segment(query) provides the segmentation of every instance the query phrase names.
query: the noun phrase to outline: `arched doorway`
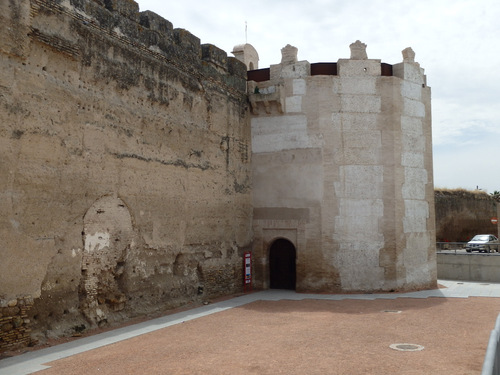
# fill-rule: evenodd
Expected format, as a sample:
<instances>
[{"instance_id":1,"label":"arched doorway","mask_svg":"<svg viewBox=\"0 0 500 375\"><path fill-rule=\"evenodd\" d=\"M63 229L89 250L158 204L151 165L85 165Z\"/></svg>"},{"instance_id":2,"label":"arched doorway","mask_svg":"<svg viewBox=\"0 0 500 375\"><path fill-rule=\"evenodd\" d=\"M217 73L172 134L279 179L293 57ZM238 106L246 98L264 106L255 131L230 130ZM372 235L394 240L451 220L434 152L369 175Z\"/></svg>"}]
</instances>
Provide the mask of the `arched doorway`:
<instances>
[{"instance_id":1,"label":"arched doorway","mask_svg":"<svg viewBox=\"0 0 500 375\"><path fill-rule=\"evenodd\" d=\"M285 239L277 239L272 244L270 248L269 255L270 284L270 288L275 289L290 289L295 290L296 278L296 250L294 245L289 241Z\"/></svg>"}]
</instances>

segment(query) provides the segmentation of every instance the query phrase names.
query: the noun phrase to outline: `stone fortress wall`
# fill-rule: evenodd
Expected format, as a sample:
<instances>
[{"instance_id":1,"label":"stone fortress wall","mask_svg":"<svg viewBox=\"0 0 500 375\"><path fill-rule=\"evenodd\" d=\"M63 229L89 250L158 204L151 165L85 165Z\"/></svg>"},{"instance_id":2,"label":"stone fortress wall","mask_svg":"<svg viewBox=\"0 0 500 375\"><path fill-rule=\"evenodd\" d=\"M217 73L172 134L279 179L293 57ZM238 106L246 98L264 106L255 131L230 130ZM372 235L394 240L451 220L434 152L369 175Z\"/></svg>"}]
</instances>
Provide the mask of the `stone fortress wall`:
<instances>
[{"instance_id":1,"label":"stone fortress wall","mask_svg":"<svg viewBox=\"0 0 500 375\"><path fill-rule=\"evenodd\" d=\"M404 62L391 66L366 57L366 45L353 43L351 57L330 65L298 61L295 47L284 47L282 63L258 71L258 52L250 45L236 46L233 58L213 45L200 45L200 39L151 12L141 12L133 0L21 0L0 3L0 176L0 229L2 243L0 269L0 350L27 343L30 330L32 339L71 334L89 328L242 290L244 251L253 251L254 288L283 287L273 283L284 253L293 250L292 267L284 273L287 288L320 292L398 290L432 287L436 285L431 140L430 95L423 72L410 49L404 51Z\"/></svg>"},{"instance_id":2,"label":"stone fortress wall","mask_svg":"<svg viewBox=\"0 0 500 375\"><path fill-rule=\"evenodd\" d=\"M436 238L437 242L468 242L473 237L478 234L492 234L498 236L500 232L500 224L492 223L491 219L500 217L500 205L496 199L491 195L479 190L469 191L462 189L435 189L436 234Z\"/></svg>"},{"instance_id":3,"label":"stone fortress wall","mask_svg":"<svg viewBox=\"0 0 500 375\"><path fill-rule=\"evenodd\" d=\"M242 252L251 248L250 138L245 65L213 45L201 45L198 38L183 29L174 29L170 22L149 11L140 12L135 1L24 0L0 2L0 213L1 251L0 276L0 349L26 341L26 332L32 330L32 337L69 335L84 328L106 324L143 314L242 290Z\"/></svg>"}]
</instances>

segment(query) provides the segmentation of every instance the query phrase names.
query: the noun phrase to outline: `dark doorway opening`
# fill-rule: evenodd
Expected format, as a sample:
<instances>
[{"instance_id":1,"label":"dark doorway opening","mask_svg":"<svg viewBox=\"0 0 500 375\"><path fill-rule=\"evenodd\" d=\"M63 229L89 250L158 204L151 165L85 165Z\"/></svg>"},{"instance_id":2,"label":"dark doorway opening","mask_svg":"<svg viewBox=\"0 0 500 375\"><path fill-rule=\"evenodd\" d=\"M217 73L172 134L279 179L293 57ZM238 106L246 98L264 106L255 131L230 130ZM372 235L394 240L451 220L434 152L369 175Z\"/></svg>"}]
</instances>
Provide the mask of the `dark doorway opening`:
<instances>
[{"instance_id":1,"label":"dark doorway opening","mask_svg":"<svg viewBox=\"0 0 500 375\"><path fill-rule=\"evenodd\" d=\"M277 239L272 244L270 248L269 257L270 281L270 288L275 289L290 289L295 290L296 278L296 250L294 245L289 241L285 239Z\"/></svg>"}]
</instances>

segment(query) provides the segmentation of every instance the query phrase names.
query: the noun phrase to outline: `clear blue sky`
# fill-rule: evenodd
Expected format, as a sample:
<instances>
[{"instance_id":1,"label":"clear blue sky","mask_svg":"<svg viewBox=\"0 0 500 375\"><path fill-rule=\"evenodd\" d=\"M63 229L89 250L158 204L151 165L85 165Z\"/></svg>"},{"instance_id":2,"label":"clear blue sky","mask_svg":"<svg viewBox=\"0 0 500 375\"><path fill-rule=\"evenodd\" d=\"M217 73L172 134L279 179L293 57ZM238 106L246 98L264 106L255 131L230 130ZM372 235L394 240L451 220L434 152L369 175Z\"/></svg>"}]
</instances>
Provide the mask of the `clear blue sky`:
<instances>
[{"instance_id":1,"label":"clear blue sky","mask_svg":"<svg viewBox=\"0 0 500 375\"><path fill-rule=\"evenodd\" d=\"M202 43L213 44L230 54L234 46L247 42L256 48L260 57L259 67L263 68L281 61L281 47L290 44L298 47L298 59L311 62L336 61L350 56L349 45L358 39L367 44L368 57L392 64L402 61L401 50L411 46L416 53L416 60L424 69L432 90L433 126L434 180L436 187L473 189L477 187L490 193L500 188L500 3L496 0L344 0L340 1L322 0L254 0L250 1L228 0L192 0L176 1L154 0L137 0L141 10L151 10L172 22L175 28L183 28L200 38Z\"/></svg>"}]
</instances>

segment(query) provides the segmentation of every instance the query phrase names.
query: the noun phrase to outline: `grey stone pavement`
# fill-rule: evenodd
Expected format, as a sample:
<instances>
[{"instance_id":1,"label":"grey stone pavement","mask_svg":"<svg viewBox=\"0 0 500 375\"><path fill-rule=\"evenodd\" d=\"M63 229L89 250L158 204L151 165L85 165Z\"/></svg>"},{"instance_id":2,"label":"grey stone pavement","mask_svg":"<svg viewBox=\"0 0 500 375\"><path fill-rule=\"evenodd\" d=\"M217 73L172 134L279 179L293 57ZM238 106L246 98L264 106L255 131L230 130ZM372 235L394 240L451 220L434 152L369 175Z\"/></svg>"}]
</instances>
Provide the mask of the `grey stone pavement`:
<instances>
[{"instance_id":1,"label":"grey stone pavement","mask_svg":"<svg viewBox=\"0 0 500 375\"><path fill-rule=\"evenodd\" d=\"M121 341L180 323L223 311L259 300L275 301L282 300L302 300L306 299L329 300L338 300L353 299L364 300L410 298L427 298L431 297L454 298L483 297L500 297L500 283L474 282L439 280L438 283L446 288L405 293L369 294L304 294L286 290L267 290L244 295L220 302L169 315L76 340L62 344L0 360L0 375L19 375L30 374L50 367L43 364Z\"/></svg>"}]
</instances>

